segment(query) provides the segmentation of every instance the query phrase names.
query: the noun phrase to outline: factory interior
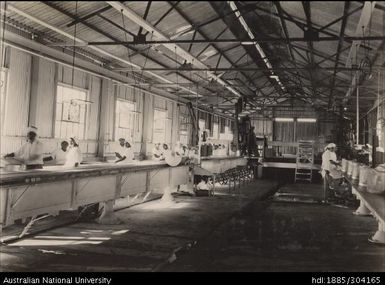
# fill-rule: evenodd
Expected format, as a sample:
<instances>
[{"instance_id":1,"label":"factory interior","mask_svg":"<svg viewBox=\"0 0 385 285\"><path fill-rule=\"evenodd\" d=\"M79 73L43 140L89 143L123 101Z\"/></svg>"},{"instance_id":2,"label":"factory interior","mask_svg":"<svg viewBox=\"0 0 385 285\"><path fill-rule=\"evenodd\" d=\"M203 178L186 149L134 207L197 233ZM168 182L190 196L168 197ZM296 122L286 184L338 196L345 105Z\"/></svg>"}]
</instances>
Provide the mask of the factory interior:
<instances>
[{"instance_id":1,"label":"factory interior","mask_svg":"<svg viewBox=\"0 0 385 285\"><path fill-rule=\"evenodd\" d=\"M385 1L31 1L0 1L0 30L1 159L0 172L0 272L363 272L385 272Z\"/></svg>"}]
</instances>

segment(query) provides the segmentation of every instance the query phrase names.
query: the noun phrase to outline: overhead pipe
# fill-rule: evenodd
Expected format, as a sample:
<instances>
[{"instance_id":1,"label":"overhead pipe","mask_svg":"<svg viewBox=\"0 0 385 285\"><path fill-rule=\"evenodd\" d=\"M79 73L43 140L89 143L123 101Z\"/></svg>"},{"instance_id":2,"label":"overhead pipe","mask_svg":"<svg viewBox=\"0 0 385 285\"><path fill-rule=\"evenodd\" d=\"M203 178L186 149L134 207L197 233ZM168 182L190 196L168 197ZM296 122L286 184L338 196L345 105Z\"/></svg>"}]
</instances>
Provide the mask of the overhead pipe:
<instances>
[{"instance_id":1,"label":"overhead pipe","mask_svg":"<svg viewBox=\"0 0 385 285\"><path fill-rule=\"evenodd\" d=\"M126 86L130 88L135 88L140 90L148 94L165 99L179 103L185 105L188 100L182 98L177 100L170 98L166 96L159 95L141 87L136 85L138 84L124 82L104 75L75 65L75 69L98 77L107 79L120 85ZM30 49L26 48L14 43L4 39L4 44L11 47L15 48L30 54L62 65L67 66L72 68L72 64L66 62L49 56L44 54L40 52L36 52ZM10 8L14 12L28 18L32 21L34 21L67 37L74 37L58 28L53 26L22 11L10 5L7 5L7 9ZM234 119L225 115L217 114L217 115L227 119L233 120ZM200 108L194 107L196 109L205 112L210 113L210 112ZM86 42L81 39L75 37L75 40ZM180 88L190 91L190 89L180 86ZM170 81L166 83L175 84L175 83ZM197 94L191 90L192 94ZM118 58L116 59L122 61L122 59ZM39 43L33 42L37 45ZM109 72L114 72L113 70ZM109 55L109 53L105 52L106 53Z\"/></svg>"},{"instance_id":2,"label":"overhead pipe","mask_svg":"<svg viewBox=\"0 0 385 285\"><path fill-rule=\"evenodd\" d=\"M78 37L75 37L61 29L39 19L11 5L7 5L7 9L34 22L52 30L72 40L73 40L81 45L87 45L88 42ZM87 47L102 54L112 58L122 63L129 65L134 68L140 71L142 70L142 67L130 61L121 58L103 50L95 46L89 46ZM175 83L157 74L150 71L143 71L148 74L164 82L169 83ZM190 89L181 86L180 88L193 94L198 95L198 93Z\"/></svg>"},{"instance_id":3,"label":"overhead pipe","mask_svg":"<svg viewBox=\"0 0 385 285\"><path fill-rule=\"evenodd\" d=\"M172 40L165 35L159 30L146 20L144 19L122 3L113 1L107 1L108 4L132 21L149 32L153 34L153 36L161 40L170 42L168 41ZM175 53L191 64L203 69L208 69L208 66L207 66L197 58L177 45L170 43L161 44L171 51ZM226 82L212 72L207 72L207 75L215 80L220 84L233 93L237 98L242 96L239 92L234 89Z\"/></svg>"},{"instance_id":4,"label":"overhead pipe","mask_svg":"<svg viewBox=\"0 0 385 285\"><path fill-rule=\"evenodd\" d=\"M177 101L176 99L169 98L152 92L137 86L138 85L128 83L121 81L112 78L89 70L85 68L79 67L75 65L74 69L97 77L106 79L112 81L116 85L124 86L126 87L138 89L143 92L153 96L171 101L185 106L188 100ZM30 50L13 43L4 40L4 45L14 48L32 55L52 62L65 66L72 68L73 67L70 63L39 53ZM234 120L234 118L225 115L214 113L216 116L231 120ZM195 109L209 114L213 114L213 112L197 107L192 106Z\"/></svg>"},{"instance_id":5,"label":"overhead pipe","mask_svg":"<svg viewBox=\"0 0 385 285\"><path fill-rule=\"evenodd\" d=\"M376 1L365 1L361 14L359 21L356 28L355 36L363 36L370 22L376 3ZM353 41L346 62L345 67L351 67L352 65L353 58L356 58L359 48L361 44L361 40ZM354 91L357 86L360 80L359 71L357 71L352 79L351 88L348 89L345 98L346 102Z\"/></svg>"},{"instance_id":6,"label":"overhead pipe","mask_svg":"<svg viewBox=\"0 0 385 285\"><path fill-rule=\"evenodd\" d=\"M245 39L205 39L183 40L176 39L179 34L175 36L170 37L170 40L147 40L143 42L129 41L91 41L86 44L75 44L75 46L83 47L97 45L101 46L108 45L151 45L174 44L186 44L193 43L191 44L204 43L238 43L244 45L254 45L261 42L282 42L286 43L291 42L311 42L334 41L338 41L342 39L337 36L320 37L320 38L314 40L302 37L291 37L287 38L279 37L264 37L254 38L253 40ZM353 41L381 41L385 39L385 36L347 36L343 39ZM63 47L70 46L74 46L74 43L68 42L52 43L51 46L58 46Z\"/></svg>"},{"instance_id":7,"label":"overhead pipe","mask_svg":"<svg viewBox=\"0 0 385 285\"><path fill-rule=\"evenodd\" d=\"M359 88L357 85L356 94L356 106L357 104L356 109L356 135L357 145L358 145L360 140L359 139L359 113L360 115L359 110Z\"/></svg>"}]
</instances>

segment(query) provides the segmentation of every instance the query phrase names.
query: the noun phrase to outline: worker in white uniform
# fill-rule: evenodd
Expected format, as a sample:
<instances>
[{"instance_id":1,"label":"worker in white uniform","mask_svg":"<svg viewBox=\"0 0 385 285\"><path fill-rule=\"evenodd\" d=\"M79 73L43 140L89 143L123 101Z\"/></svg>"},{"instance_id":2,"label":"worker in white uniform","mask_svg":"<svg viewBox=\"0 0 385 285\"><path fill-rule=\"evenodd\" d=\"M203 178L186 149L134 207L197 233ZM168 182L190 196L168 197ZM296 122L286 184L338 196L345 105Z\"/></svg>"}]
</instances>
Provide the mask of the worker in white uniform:
<instances>
[{"instance_id":1,"label":"worker in white uniform","mask_svg":"<svg viewBox=\"0 0 385 285\"><path fill-rule=\"evenodd\" d=\"M336 167L338 165L336 153L335 154L336 145L333 143L329 143L325 148L325 150L322 156L321 174L324 180L324 199L325 203L328 200L329 196L329 189L334 189L332 183L333 179L330 175L330 171Z\"/></svg>"},{"instance_id":2,"label":"worker in white uniform","mask_svg":"<svg viewBox=\"0 0 385 285\"><path fill-rule=\"evenodd\" d=\"M161 145L160 143L156 143L155 142L154 147L152 151L153 155L152 156L153 160L155 160L159 161L163 159L164 159L163 152L161 149L160 145Z\"/></svg>"},{"instance_id":3,"label":"worker in white uniform","mask_svg":"<svg viewBox=\"0 0 385 285\"><path fill-rule=\"evenodd\" d=\"M117 158L118 159L114 162L117 163L127 162L127 157L126 152L127 154L126 142L124 138L120 138L119 140L119 144L115 152L115 155Z\"/></svg>"},{"instance_id":4,"label":"worker in white uniform","mask_svg":"<svg viewBox=\"0 0 385 285\"><path fill-rule=\"evenodd\" d=\"M43 144L38 139L38 133L36 127L29 127L27 130L27 142L23 144L19 150L15 152L5 155L4 158L5 160L9 159L11 160L15 160L26 166L26 170L39 169L43 169Z\"/></svg>"},{"instance_id":5,"label":"worker in white uniform","mask_svg":"<svg viewBox=\"0 0 385 285\"><path fill-rule=\"evenodd\" d=\"M126 163L133 162L134 158L134 153L132 149L131 145L129 142L125 142L124 145L120 151L119 156L121 157L114 163Z\"/></svg>"},{"instance_id":6,"label":"worker in white uniform","mask_svg":"<svg viewBox=\"0 0 385 285\"><path fill-rule=\"evenodd\" d=\"M61 147L57 149L49 156L44 158L43 160L44 162L53 161L55 164L60 165L64 165L66 161L67 152L69 144L67 141L62 141L61 143Z\"/></svg>"},{"instance_id":7,"label":"worker in white uniform","mask_svg":"<svg viewBox=\"0 0 385 285\"><path fill-rule=\"evenodd\" d=\"M64 167L78 167L82 161L82 154L76 137L72 136L74 137L70 137L70 144L69 148L67 152L68 152L66 156L66 161L64 165Z\"/></svg>"}]
</instances>

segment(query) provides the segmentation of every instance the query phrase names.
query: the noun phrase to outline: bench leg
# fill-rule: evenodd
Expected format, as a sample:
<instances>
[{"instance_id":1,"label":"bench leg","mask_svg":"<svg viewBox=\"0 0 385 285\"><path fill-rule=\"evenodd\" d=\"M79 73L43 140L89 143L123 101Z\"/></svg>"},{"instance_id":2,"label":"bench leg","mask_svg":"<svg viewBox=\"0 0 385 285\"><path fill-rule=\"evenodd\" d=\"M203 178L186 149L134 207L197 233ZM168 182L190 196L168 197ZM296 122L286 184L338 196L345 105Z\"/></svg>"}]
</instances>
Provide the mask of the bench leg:
<instances>
[{"instance_id":1,"label":"bench leg","mask_svg":"<svg viewBox=\"0 0 385 285\"><path fill-rule=\"evenodd\" d=\"M118 219L114 213L113 208L113 207L115 200L109 200L105 202L103 202L103 211L100 217L97 219L97 223L102 224L108 225L112 225L121 224L122 222Z\"/></svg>"},{"instance_id":2,"label":"bench leg","mask_svg":"<svg viewBox=\"0 0 385 285\"><path fill-rule=\"evenodd\" d=\"M360 201L360 205L357 209L357 210L353 212L353 214L361 216L370 216L371 214L370 210L366 207L365 203L361 200Z\"/></svg>"},{"instance_id":3,"label":"bench leg","mask_svg":"<svg viewBox=\"0 0 385 285\"><path fill-rule=\"evenodd\" d=\"M370 238L369 239L370 242L378 244L385 244L385 228L384 224L380 221L378 221L378 229L374 235Z\"/></svg>"}]
</instances>

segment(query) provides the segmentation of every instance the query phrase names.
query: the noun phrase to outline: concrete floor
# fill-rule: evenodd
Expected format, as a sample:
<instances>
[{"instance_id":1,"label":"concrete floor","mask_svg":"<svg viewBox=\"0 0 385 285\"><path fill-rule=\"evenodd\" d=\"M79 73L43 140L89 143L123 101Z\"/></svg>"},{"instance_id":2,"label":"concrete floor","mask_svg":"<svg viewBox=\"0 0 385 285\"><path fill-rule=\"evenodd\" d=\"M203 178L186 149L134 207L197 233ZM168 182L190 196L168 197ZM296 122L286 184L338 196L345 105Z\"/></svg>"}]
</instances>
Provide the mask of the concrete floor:
<instances>
[{"instance_id":1,"label":"concrete floor","mask_svg":"<svg viewBox=\"0 0 385 285\"><path fill-rule=\"evenodd\" d=\"M255 272L272 271L288 271L303 272L307 271L322 272L340 272L385 271L385 247L378 246L368 243L368 238L377 228L377 223L373 217L360 217L352 215L352 209L336 207L337 206L311 203L280 202L270 199L265 201L254 201L248 207L218 228L195 248L186 254L180 257L178 261L164 268L163 271L251 271ZM294 185L283 187L279 192L298 194L311 194L317 200L322 200L322 187L317 185Z\"/></svg>"},{"instance_id":2,"label":"concrete floor","mask_svg":"<svg viewBox=\"0 0 385 285\"><path fill-rule=\"evenodd\" d=\"M271 197L277 188L277 183L270 181L260 180L241 188L240 194L229 194L226 188L213 197L198 197L180 196L175 199L176 203L169 205L163 205L158 201L149 202L116 212L124 224L113 226L100 225L93 223L79 223L47 231L1 247L0 262L2 271L138 271L142 272L155 271L385 271L385 248L369 244L367 239L377 226L373 217L355 217L350 209L313 203L296 203L275 201ZM279 192L311 195L316 201L322 198L321 185L296 184L282 187Z\"/></svg>"},{"instance_id":3,"label":"concrete floor","mask_svg":"<svg viewBox=\"0 0 385 285\"><path fill-rule=\"evenodd\" d=\"M92 223L78 223L67 226L49 230L0 247L0 262L2 271L135 271L146 272L160 269L166 263L175 259L175 253L189 247L210 234L213 230L225 221L229 220L233 214L243 208L252 201L273 194L277 187L277 182L261 180L243 187L235 193L229 193L227 185L213 197L201 197L179 196L175 198L175 203L163 205L159 200L142 204L116 212L123 224L111 226Z\"/></svg>"}]
</instances>

